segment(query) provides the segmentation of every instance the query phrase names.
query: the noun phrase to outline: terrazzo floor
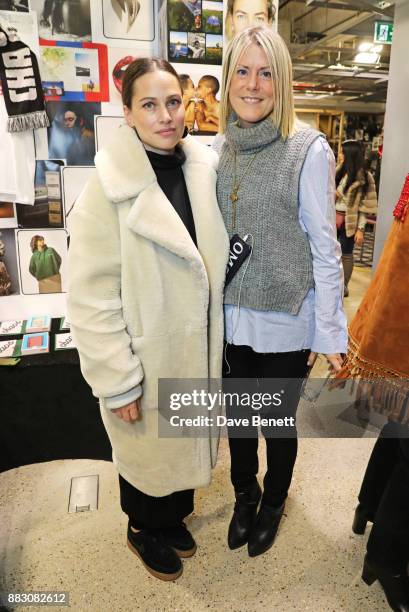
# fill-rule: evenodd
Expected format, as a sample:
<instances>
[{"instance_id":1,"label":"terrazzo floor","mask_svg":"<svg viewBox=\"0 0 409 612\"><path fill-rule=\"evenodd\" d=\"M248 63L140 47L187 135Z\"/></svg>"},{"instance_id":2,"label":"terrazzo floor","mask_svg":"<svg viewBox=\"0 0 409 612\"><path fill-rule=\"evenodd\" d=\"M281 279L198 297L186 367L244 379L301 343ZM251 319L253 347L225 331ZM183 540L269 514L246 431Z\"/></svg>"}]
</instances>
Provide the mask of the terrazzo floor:
<instances>
[{"instance_id":1,"label":"terrazzo floor","mask_svg":"<svg viewBox=\"0 0 409 612\"><path fill-rule=\"evenodd\" d=\"M151 577L125 545L126 519L120 509L117 476L113 465L107 462L84 460L57 461L22 467L0 474L0 590L35 591L69 591L70 609L76 612L123 612L144 611L204 612L209 610L247 612L255 611L376 612L388 609L378 582L369 588L359 579L367 536L355 536L351 531L351 523L361 479L375 439L362 437L351 439L301 439L292 487L276 542L268 553L253 559L248 558L245 547L233 552L227 549L226 533L233 506L233 498L229 480L229 457L227 441L221 440L219 459L211 486L197 493L195 512L187 522L198 544L197 555L184 561L184 573L175 583L165 583ZM71 477L98 474L100 478L99 510L89 513L67 514ZM345 302L349 317L353 314L369 281L369 270L357 269L351 282L351 296ZM8 610L29 611L38 608L21 606ZM260 474L265 470L264 452L261 456ZM322 360L316 367L317 376L324 368ZM62 610L66 608L50 606L49 610Z\"/></svg>"}]
</instances>

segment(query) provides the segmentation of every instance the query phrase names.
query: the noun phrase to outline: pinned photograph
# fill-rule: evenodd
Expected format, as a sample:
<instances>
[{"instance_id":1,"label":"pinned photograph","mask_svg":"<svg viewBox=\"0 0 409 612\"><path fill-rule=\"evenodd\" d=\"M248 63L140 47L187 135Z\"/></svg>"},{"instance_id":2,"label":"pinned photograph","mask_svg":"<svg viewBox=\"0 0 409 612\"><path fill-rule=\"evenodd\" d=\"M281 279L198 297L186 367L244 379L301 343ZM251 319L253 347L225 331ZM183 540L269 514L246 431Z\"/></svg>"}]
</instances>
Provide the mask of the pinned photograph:
<instances>
[{"instance_id":1,"label":"pinned photograph","mask_svg":"<svg viewBox=\"0 0 409 612\"><path fill-rule=\"evenodd\" d=\"M26 327L26 320L20 319L21 320L2 321L0 324L0 336L5 335L20 335L25 333Z\"/></svg>"},{"instance_id":2,"label":"pinned photograph","mask_svg":"<svg viewBox=\"0 0 409 612\"><path fill-rule=\"evenodd\" d=\"M30 48L30 50L36 54L37 58L39 57L39 35L38 31L37 18L35 13L31 11L27 12L9 11L2 11L1 16L1 20L3 29L6 27L16 31L19 38L22 41Z\"/></svg>"},{"instance_id":3,"label":"pinned photograph","mask_svg":"<svg viewBox=\"0 0 409 612\"><path fill-rule=\"evenodd\" d=\"M103 33L106 38L135 40L142 41L153 41L155 38L155 25L154 2L148 2L145 0L102 0Z\"/></svg>"},{"instance_id":4,"label":"pinned photograph","mask_svg":"<svg viewBox=\"0 0 409 612\"><path fill-rule=\"evenodd\" d=\"M213 64L222 64L223 47L223 35L206 34L206 63Z\"/></svg>"},{"instance_id":5,"label":"pinned photograph","mask_svg":"<svg viewBox=\"0 0 409 612\"><path fill-rule=\"evenodd\" d=\"M60 228L64 226L64 221L60 173L60 169L64 164L62 160L37 160L35 174L35 200L33 206L28 206L16 204L18 225L21 228L44 228L53 227Z\"/></svg>"},{"instance_id":6,"label":"pinned photograph","mask_svg":"<svg viewBox=\"0 0 409 612\"><path fill-rule=\"evenodd\" d=\"M8 229L0 231L0 298L6 296L14 295L20 293L17 257L15 234L15 230Z\"/></svg>"},{"instance_id":7,"label":"pinned photograph","mask_svg":"<svg viewBox=\"0 0 409 612\"><path fill-rule=\"evenodd\" d=\"M13 202L8 202L0 201L0 228L16 228L18 224L17 220L16 207Z\"/></svg>"},{"instance_id":8,"label":"pinned photograph","mask_svg":"<svg viewBox=\"0 0 409 612\"><path fill-rule=\"evenodd\" d=\"M55 350L67 350L74 349L76 348L72 337L71 333L58 333L60 334L56 334L54 338L55 342Z\"/></svg>"},{"instance_id":9,"label":"pinned photograph","mask_svg":"<svg viewBox=\"0 0 409 612\"><path fill-rule=\"evenodd\" d=\"M212 74L195 75L194 71L190 69L189 73L183 73L179 74L182 85L183 93L183 101L185 108L185 123L191 134L198 135L206 135L217 134L219 127L220 103L220 82L218 77Z\"/></svg>"},{"instance_id":10,"label":"pinned photograph","mask_svg":"<svg viewBox=\"0 0 409 612\"><path fill-rule=\"evenodd\" d=\"M197 33L188 33L188 59L192 61L202 61L205 59L206 45L206 39L205 34Z\"/></svg>"},{"instance_id":11,"label":"pinned photograph","mask_svg":"<svg viewBox=\"0 0 409 612\"><path fill-rule=\"evenodd\" d=\"M47 102L47 111L52 125L48 129L49 157L66 160L67 165L94 165L95 148L94 125L94 116L101 114L101 104L88 102Z\"/></svg>"},{"instance_id":12,"label":"pinned photograph","mask_svg":"<svg viewBox=\"0 0 409 612\"><path fill-rule=\"evenodd\" d=\"M170 61L178 62L179 61L186 61L188 56L188 36L187 32L179 31L170 31L169 34L169 57Z\"/></svg>"},{"instance_id":13,"label":"pinned photograph","mask_svg":"<svg viewBox=\"0 0 409 612\"><path fill-rule=\"evenodd\" d=\"M78 0L31 0L31 10L37 13L39 37L48 40L73 41L91 41L91 31L90 0L83 0L79 3Z\"/></svg>"},{"instance_id":14,"label":"pinned photograph","mask_svg":"<svg viewBox=\"0 0 409 612\"><path fill-rule=\"evenodd\" d=\"M117 130L125 123L124 115L112 116L103 116L101 115L95 118L96 149L98 151L108 146L112 140L116 135Z\"/></svg>"},{"instance_id":15,"label":"pinned photograph","mask_svg":"<svg viewBox=\"0 0 409 612\"><path fill-rule=\"evenodd\" d=\"M189 31L201 30L202 26L202 0L168 0L168 26L169 30L182 31L188 32Z\"/></svg>"},{"instance_id":16,"label":"pinned photograph","mask_svg":"<svg viewBox=\"0 0 409 612\"><path fill-rule=\"evenodd\" d=\"M203 1L202 8L202 31L206 33L212 34L216 34L223 35L223 12L222 8L219 3L211 1Z\"/></svg>"},{"instance_id":17,"label":"pinned photograph","mask_svg":"<svg viewBox=\"0 0 409 612\"><path fill-rule=\"evenodd\" d=\"M91 176L95 172L95 168L90 166L64 166L61 171L61 176L63 197L64 207L66 219L68 219L75 202Z\"/></svg>"},{"instance_id":18,"label":"pinned photograph","mask_svg":"<svg viewBox=\"0 0 409 612\"><path fill-rule=\"evenodd\" d=\"M21 350L22 340L8 339L10 340L6 340L0 341L0 358L15 358L21 356Z\"/></svg>"},{"instance_id":19,"label":"pinned photograph","mask_svg":"<svg viewBox=\"0 0 409 612\"><path fill-rule=\"evenodd\" d=\"M80 42L75 45L59 42L52 44L42 41L40 46L41 62L41 73L43 92L46 100L77 101L85 101L96 102L109 100L109 90L107 69L108 65L107 45L89 44L85 48Z\"/></svg>"},{"instance_id":20,"label":"pinned photograph","mask_svg":"<svg viewBox=\"0 0 409 612\"><path fill-rule=\"evenodd\" d=\"M153 54L150 49L121 48L108 46L108 55L109 91L109 97L112 104L120 105L122 110L122 100L121 96L122 90L122 82L124 74L130 63L138 58L149 57Z\"/></svg>"},{"instance_id":21,"label":"pinned photograph","mask_svg":"<svg viewBox=\"0 0 409 612\"><path fill-rule=\"evenodd\" d=\"M29 317L26 323L26 333L38 333L43 332L50 331L52 322L51 315L35 315L30 317Z\"/></svg>"},{"instance_id":22,"label":"pinned photograph","mask_svg":"<svg viewBox=\"0 0 409 612\"><path fill-rule=\"evenodd\" d=\"M44 333L26 334L23 337L21 347L21 356L37 354L49 352L49 333L45 332Z\"/></svg>"},{"instance_id":23,"label":"pinned photograph","mask_svg":"<svg viewBox=\"0 0 409 612\"><path fill-rule=\"evenodd\" d=\"M5 11L27 12L29 11L28 0L0 0L0 11L7 10Z\"/></svg>"},{"instance_id":24,"label":"pinned photograph","mask_svg":"<svg viewBox=\"0 0 409 612\"><path fill-rule=\"evenodd\" d=\"M17 240L21 285L23 294L40 294L61 293L66 291L67 261L67 234L65 230L17 230Z\"/></svg>"},{"instance_id":25,"label":"pinned photograph","mask_svg":"<svg viewBox=\"0 0 409 612\"><path fill-rule=\"evenodd\" d=\"M231 40L235 34L252 25L268 25L277 31L278 0L227 0L225 23L225 33L227 41Z\"/></svg>"}]
</instances>

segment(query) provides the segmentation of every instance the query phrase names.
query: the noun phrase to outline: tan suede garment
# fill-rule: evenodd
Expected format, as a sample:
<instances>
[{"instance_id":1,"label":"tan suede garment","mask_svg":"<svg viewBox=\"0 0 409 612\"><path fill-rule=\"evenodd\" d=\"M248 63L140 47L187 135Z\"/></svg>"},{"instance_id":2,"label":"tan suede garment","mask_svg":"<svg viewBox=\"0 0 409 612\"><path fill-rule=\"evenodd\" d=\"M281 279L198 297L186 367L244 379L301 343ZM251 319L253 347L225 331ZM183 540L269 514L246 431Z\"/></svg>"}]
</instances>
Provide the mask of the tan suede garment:
<instances>
[{"instance_id":1,"label":"tan suede garment","mask_svg":"<svg viewBox=\"0 0 409 612\"><path fill-rule=\"evenodd\" d=\"M357 377L362 380L358 385L357 399L369 401L369 407L401 423L409 423L409 410L407 406L409 402L409 283L407 270L409 262L409 221L403 222L395 219L388 236L375 274L359 308L349 327L350 341L347 357L342 369L336 378ZM365 385L364 380L370 383Z\"/></svg>"}]
</instances>

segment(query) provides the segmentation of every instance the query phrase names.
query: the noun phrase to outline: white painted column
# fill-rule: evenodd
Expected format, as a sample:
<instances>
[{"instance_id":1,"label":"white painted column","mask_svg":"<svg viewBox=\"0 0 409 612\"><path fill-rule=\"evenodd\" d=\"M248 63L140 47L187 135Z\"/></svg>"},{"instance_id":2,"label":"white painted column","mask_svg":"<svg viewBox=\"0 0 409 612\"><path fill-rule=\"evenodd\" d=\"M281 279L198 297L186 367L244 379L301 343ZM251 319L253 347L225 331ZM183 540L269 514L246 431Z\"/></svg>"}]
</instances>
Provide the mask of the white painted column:
<instances>
[{"instance_id":1,"label":"white painted column","mask_svg":"<svg viewBox=\"0 0 409 612\"><path fill-rule=\"evenodd\" d=\"M409 173L409 0L397 0L395 10L394 30L391 57L384 129L384 145L381 172L380 187L373 269L375 269L393 220L392 212L399 197L406 174Z\"/></svg>"}]
</instances>

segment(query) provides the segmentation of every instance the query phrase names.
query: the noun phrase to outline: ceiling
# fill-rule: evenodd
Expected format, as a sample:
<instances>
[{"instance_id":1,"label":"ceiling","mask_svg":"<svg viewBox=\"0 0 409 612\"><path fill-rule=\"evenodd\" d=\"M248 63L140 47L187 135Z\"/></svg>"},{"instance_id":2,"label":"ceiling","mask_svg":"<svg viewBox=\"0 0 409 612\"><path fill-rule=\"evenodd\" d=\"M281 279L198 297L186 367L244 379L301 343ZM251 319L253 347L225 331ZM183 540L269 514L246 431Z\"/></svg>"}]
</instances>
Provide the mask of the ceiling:
<instances>
[{"instance_id":1,"label":"ceiling","mask_svg":"<svg viewBox=\"0 0 409 612\"><path fill-rule=\"evenodd\" d=\"M278 27L280 33L287 42L292 57L296 102L297 106L347 109L374 112L382 112L385 106L387 90L391 45L383 44L377 63L365 64L355 59L360 45L365 42L373 44L376 21L393 22L394 14L394 2L383 0L311 0L280 0Z\"/></svg>"}]
</instances>

